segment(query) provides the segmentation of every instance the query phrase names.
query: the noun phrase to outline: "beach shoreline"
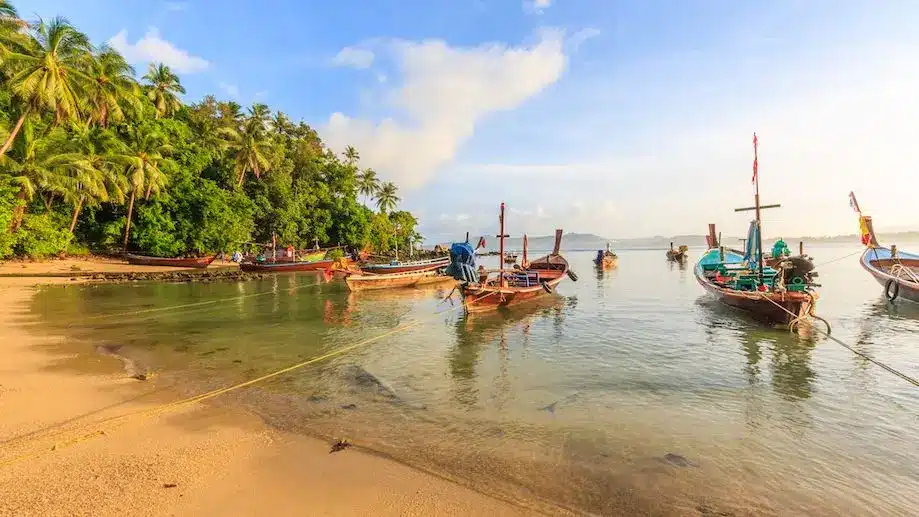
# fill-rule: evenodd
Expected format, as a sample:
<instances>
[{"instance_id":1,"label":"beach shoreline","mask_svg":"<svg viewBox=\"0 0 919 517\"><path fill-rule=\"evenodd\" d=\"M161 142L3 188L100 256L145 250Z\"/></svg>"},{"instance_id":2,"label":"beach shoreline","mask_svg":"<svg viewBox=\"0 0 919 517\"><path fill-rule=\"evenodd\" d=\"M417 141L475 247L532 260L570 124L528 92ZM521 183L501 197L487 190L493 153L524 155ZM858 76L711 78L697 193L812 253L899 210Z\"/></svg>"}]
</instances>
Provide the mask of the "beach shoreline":
<instances>
[{"instance_id":1,"label":"beach shoreline","mask_svg":"<svg viewBox=\"0 0 919 517\"><path fill-rule=\"evenodd\" d=\"M32 320L29 304L38 284L73 283L69 278L23 277L0 279L0 290L8 306L0 317L1 356L0 373L0 515L122 515L138 512L150 515L384 515L534 515L534 509L524 509L383 456L354 447L330 455L329 441L274 429L258 417L239 408L209 402L189 404L151 415L151 410L178 400L177 390L159 384L156 378L142 381L132 377L117 355L95 353L91 344L72 343L60 337L35 335L22 325ZM54 261L53 268L39 262L26 268L38 275L73 266L66 261ZM126 269L125 264L88 261L96 268ZM149 271L149 266L129 266L136 271ZM18 264L5 263L0 268L16 268Z\"/></svg>"}]
</instances>

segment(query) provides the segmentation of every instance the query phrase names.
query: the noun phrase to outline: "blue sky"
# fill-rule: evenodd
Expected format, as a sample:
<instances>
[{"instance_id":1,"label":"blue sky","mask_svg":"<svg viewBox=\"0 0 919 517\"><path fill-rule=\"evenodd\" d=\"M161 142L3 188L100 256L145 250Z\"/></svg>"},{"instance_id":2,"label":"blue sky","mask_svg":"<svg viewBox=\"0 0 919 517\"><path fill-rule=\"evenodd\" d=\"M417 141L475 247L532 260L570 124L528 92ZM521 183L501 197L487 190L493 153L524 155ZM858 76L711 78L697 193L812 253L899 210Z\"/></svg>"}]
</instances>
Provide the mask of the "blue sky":
<instances>
[{"instance_id":1,"label":"blue sky","mask_svg":"<svg viewBox=\"0 0 919 517\"><path fill-rule=\"evenodd\" d=\"M721 0L462 0L216 1L35 0L14 2L25 17L64 15L98 42L110 41L142 70L150 59L163 60L179 71L191 102L210 92L246 104L259 100L313 125L335 150L354 143L364 163L401 185L404 206L420 215L423 233L435 240L455 238L467 231L493 233L498 203L508 202L511 233L549 234L554 227L615 237L703 233L707 222L717 222L725 232L743 233L747 219L731 210L750 203L751 134L756 129L760 138L763 201L783 203L765 221L766 235L853 233L856 221L846 202L851 189L881 229L919 229L919 213L908 202L919 189L919 163L911 141L919 131L919 41L919 3L812 0L737 1Z\"/></svg>"}]
</instances>

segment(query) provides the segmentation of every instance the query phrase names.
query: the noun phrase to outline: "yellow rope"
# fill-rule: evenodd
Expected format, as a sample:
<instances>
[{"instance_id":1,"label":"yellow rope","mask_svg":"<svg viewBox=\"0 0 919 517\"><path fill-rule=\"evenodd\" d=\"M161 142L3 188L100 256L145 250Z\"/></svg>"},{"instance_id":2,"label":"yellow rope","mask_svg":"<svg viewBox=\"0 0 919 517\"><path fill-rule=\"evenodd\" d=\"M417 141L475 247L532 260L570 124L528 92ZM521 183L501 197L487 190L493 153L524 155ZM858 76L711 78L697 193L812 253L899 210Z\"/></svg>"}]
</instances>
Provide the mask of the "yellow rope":
<instances>
[{"instance_id":1,"label":"yellow rope","mask_svg":"<svg viewBox=\"0 0 919 517\"><path fill-rule=\"evenodd\" d=\"M54 445L50 449L23 453L0 462L0 468L5 467L23 460L40 456L49 452L59 450L90 439L105 435L105 429L99 428L111 423L110 428L126 423L130 419L137 417L150 417L179 407L213 398L222 394L255 384L330 358L372 343L389 336L412 328L422 323L424 319L418 319L390 330L384 333L332 351L256 378L233 385L148 409L116 416L93 422L83 426L42 437L51 438L93 427L98 428L92 431ZM456 308L436 312L431 315L436 316L457 309ZM31 436L32 441L39 439Z\"/></svg>"}]
</instances>

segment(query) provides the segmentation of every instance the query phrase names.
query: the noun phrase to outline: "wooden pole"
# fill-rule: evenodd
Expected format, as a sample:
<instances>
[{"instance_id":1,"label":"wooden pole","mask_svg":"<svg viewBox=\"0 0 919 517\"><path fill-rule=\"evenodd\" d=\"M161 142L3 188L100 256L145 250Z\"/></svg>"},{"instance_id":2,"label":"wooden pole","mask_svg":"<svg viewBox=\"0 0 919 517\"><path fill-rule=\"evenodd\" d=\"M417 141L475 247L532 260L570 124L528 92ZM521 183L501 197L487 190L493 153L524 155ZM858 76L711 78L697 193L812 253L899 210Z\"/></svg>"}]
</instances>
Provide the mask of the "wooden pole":
<instances>
[{"instance_id":1,"label":"wooden pole","mask_svg":"<svg viewBox=\"0 0 919 517\"><path fill-rule=\"evenodd\" d=\"M804 254L804 243L803 241L799 241L799 255L803 256Z\"/></svg>"},{"instance_id":2,"label":"wooden pole","mask_svg":"<svg viewBox=\"0 0 919 517\"><path fill-rule=\"evenodd\" d=\"M500 286L505 287L504 270L504 259L505 251L504 247L505 231L505 204L503 201L500 206L500 213L499 220L500 224L499 247L499 259L500 281Z\"/></svg>"}]
</instances>

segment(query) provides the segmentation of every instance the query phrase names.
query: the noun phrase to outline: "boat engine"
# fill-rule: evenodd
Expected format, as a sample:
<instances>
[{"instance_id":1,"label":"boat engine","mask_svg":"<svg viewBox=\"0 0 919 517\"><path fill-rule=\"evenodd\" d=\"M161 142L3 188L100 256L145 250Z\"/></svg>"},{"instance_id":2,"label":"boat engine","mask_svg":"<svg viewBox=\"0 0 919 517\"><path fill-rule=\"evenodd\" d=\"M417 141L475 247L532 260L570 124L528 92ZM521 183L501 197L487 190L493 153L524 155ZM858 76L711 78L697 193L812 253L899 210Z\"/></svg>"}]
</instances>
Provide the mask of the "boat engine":
<instances>
[{"instance_id":1,"label":"boat engine","mask_svg":"<svg viewBox=\"0 0 919 517\"><path fill-rule=\"evenodd\" d=\"M817 272L814 271L815 267L811 258L806 256L794 256L784 258L778 265L777 269L781 269L784 285L790 290L802 290L808 286L813 284L813 280L817 277Z\"/></svg>"}]
</instances>

